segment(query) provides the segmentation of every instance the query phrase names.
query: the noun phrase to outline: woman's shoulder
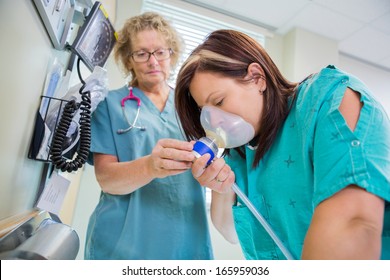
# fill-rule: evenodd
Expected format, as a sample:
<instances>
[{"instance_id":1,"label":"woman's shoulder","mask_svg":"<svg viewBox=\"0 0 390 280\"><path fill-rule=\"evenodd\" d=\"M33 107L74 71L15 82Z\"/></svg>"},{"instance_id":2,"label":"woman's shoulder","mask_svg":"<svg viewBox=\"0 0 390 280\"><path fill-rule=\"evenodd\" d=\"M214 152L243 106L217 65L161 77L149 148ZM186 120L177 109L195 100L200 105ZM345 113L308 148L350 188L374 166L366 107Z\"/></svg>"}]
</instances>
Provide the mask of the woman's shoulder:
<instances>
[{"instance_id":1,"label":"woman's shoulder","mask_svg":"<svg viewBox=\"0 0 390 280\"><path fill-rule=\"evenodd\" d=\"M311 77L311 85L317 85L323 88L331 88L338 84L347 85L352 88L354 87L362 89L364 91L368 91L368 89L362 80L352 74L333 65L329 65L323 68L317 73L313 74L309 76L308 81Z\"/></svg>"},{"instance_id":2,"label":"woman's shoulder","mask_svg":"<svg viewBox=\"0 0 390 280\"><path fill-rule=\"evenodd\" d=\"M115 101L115 102L122 99L125 96L129 93L129 90L127 86L125 86L115 89L109 91L105 99L107 101L105 102Z\"/></svg>"},{"instance_id":3,"label":"woman's shoulder","mask_svg":"<svg viewBox=\"0 0 390 280\"><path fill-rule=\"evenodd\" d=\"M370 95L368 88L366 86L360 79L349 73L340 69L333 65L329 65L318 72L310 75L305 79L301 82L298 91L298 98L314 101L318 102L325 101L331 97L334 93L346 87L349 87L365 95L367 94Z\"/></svg>"},{"instance_id":4,"label":"woman's shoulder","mask_svg":"<svg viewBox=\"0 0 390 280\"><path fill-rule=\"evenodd\" d=\"M110 90L108 95L114 95L123 94L125 92L129 93L128 92L129 90L127 86L125 85L126 86L122 86L122 87L111 90Z\"/></svg>"},{"instance_id":5,"label":"woman's shoulder","mask_svg":"<svg viewBox=\"0 0 390 280\"><path fill-rule=\"evenodd\" d=\"M302 82L306 82L310 86L316 85L325 87L326 86L330 86L329 82L333 83L337 83L341 82L346 79L351 75L333 65L329 65L326 67L322 68L319 72L311 74L311 75Z\"/></svg>"}]
</instances>

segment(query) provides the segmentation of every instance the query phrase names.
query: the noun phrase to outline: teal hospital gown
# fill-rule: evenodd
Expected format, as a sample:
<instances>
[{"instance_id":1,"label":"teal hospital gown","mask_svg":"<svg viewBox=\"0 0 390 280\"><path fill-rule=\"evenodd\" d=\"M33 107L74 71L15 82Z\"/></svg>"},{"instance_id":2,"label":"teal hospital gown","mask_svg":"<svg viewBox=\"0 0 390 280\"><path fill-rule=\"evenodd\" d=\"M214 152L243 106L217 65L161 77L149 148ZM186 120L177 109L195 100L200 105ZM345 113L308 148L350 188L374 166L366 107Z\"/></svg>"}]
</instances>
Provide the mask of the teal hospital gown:
<instances>
[{"instance_id":1,"label":"teal hospital gown","mask_svg":"<svg viewBox=\"0 0 390 280\"><path fill-rule=\"evenodd\" d=\"M181 174L160 179L154 179L148 184L130 194L122 195L113 195L102 192L98 204L90 218L87 233L85 252L85 259L154 259L158 260L175 259L213 259L213 254L210 240L205 203L205 191L194 179L189 170ZM140 116L135 126L146 126L144 131L134 128L125 134L118 134L117 129L125 129L129 126L122 113L121 100L129 94L129 89L125 87L114 91L110 91L105 100L100 103L93 115L91 152L115 155L120 162L135 160L151 153L153 148L160 138L172 138L184 140L180 131L175 113L173 91L171 91L164 110L160 112L151 101L137 88L133 88L133 94L141 99ZM137 102L128 100L124 105L129 122L133 122L137 109Z\"/></svg>"},{"instance_id":2,"label":"teal hospital gown","mask_svg":"<svg viewBox=\"0 0 390 280\"><path fill-rule=\"evenodd\" d=\"M268 222L295 259L301 258L304 239L315 208L318 204L349 185L354 184L384 199L386 204L382 240L382 259L390 259L390 130L389 119L384 110L373 97L363 83L353 76L343 72L330 65L301 83L291 110L272 147L265 155L257 168L252 168L255 149L249 145L245 146L246 161L240 157L235 150L225 159L236 174L236 183L246 194L258 210ZM245 205L238 199L237 205L233 206L235 225L244 254L247 259L285 259L283 254ZM338 109L347 87L360 93L363 105L357 125L352 133Z\"/></svg>"}]
</instances>

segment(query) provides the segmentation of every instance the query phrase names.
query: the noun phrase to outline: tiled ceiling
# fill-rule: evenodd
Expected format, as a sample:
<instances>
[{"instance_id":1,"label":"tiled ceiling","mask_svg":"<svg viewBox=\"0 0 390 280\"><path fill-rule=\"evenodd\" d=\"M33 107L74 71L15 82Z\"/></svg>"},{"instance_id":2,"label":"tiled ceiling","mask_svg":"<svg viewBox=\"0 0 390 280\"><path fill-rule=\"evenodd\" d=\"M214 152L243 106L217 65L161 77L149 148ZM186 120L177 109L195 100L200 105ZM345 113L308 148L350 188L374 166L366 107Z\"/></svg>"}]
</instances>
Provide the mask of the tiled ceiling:
<instances>
[{"instance_id":1,"label":"tiled ceiling","mask_svg":"<svg viewBox=\"0 0 390 280\"><path fill-rule=\"evenodd\" d=\"M188 2L200 5L207 8L260 25L277 34L283 35L295 27L300 27L328 38L336 40L339 44L339 51L343 54L390 71L390 0L267 0L184 0Z\"/></svg>"}]
</instances>

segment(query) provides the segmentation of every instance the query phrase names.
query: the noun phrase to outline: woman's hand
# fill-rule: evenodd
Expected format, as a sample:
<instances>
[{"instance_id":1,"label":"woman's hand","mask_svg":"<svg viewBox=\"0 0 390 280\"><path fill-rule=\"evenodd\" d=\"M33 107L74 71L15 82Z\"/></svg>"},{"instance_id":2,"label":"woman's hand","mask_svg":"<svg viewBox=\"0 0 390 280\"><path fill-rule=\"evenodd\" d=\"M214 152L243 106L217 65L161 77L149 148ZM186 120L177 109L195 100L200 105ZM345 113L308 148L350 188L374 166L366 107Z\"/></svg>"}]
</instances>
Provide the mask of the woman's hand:
<instances>
[{"instance_id":1,"label":"woman's hand","mask_svg":"<svg viewBox=\"0 0 390 280\"><path fill-rule=\"evenodd\" d=\"M209 188L219 193L226 193L230 191L233 184L235 180L235 176L229 165L228 167L223 158L218 158L214 160L211 164L207 166L207 162L211 156L208 154L206 154L201 157L195 160L192 166L192 173L194 177L201 185Z\"/></svg>"},{"instance_id":2,"label":"woman's hand","mask_svg":"<svg viewBox=\"0 0 390 280\"><path fill-rule=\"evenodd\" d=\"M189 142L173 139L160 139L154 147L150 156L149 165L151 172L155 178L163 178L171 175L175 175L184 172L192 167L192 162L196 159L192 152L193 146L193 142Z\"/></svg>"},{"instance_id":3,"label":"woman's hand","mask_svg":"<svg viewBox=\"0 0 390 280\"><path fill-rule=\"evenodd\" d=\"M231 187L235 181L235 175L229 166L224 162L226 161L222 158L215 159L211 164L207 166L207 163L210 158L210 154L206 154L195 160L192 166L192 174L201 185L210 188L212 191L212 198L210 210L211 219L213 224L226 240L233 244L237 243L238 239L234 224L232 208L236 200L236 196Z\"/></svg>"}]
</instances>

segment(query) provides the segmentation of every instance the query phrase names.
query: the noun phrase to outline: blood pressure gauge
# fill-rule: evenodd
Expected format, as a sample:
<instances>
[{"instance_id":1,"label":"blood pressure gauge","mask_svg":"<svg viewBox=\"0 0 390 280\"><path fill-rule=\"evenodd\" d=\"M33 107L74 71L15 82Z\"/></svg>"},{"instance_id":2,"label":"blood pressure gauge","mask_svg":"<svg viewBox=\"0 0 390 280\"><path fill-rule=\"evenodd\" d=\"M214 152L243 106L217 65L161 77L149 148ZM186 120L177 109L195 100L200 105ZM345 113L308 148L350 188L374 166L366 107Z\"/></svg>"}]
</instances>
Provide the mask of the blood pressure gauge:
<instances>
[{"instance_id":1,"label":"blood pressure gauge","mask_svg":"<svg viewBox=\"0 0 390 280\"><path fill-rule=\"evenodd\" d=\"M103 67L109 56L111 51L113 48L117 39L117 35L108 17L106 12L100 2L96 1L93 6L78 34L72 46L72 50L77 54L91 71L92 72L95 66Z\"/></svg>"}]
</instances>

